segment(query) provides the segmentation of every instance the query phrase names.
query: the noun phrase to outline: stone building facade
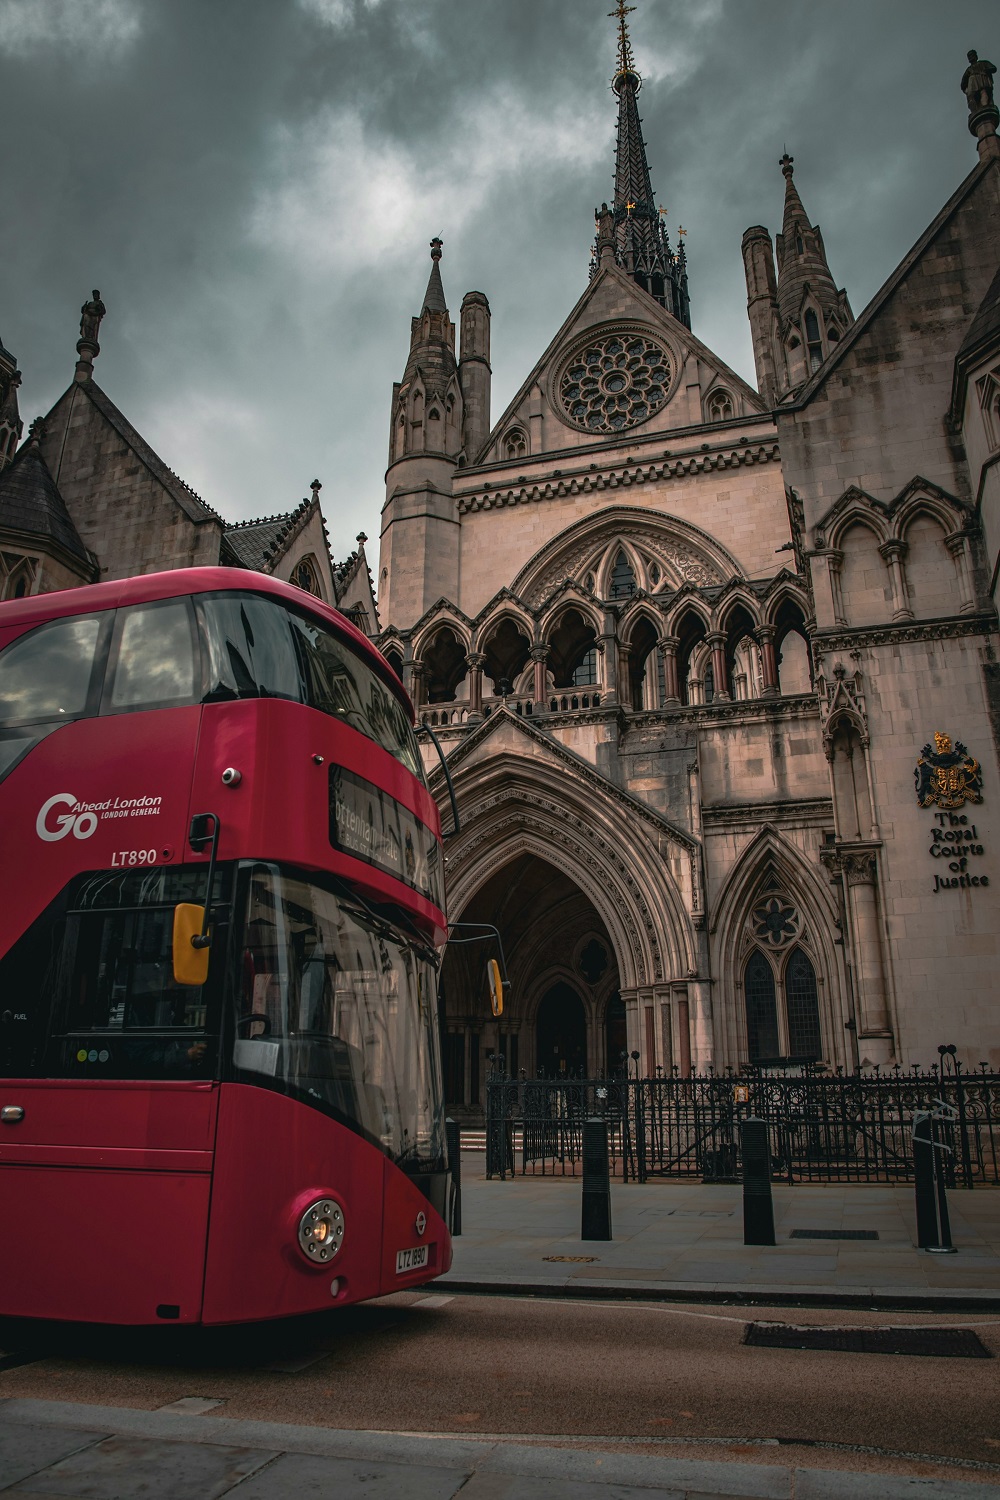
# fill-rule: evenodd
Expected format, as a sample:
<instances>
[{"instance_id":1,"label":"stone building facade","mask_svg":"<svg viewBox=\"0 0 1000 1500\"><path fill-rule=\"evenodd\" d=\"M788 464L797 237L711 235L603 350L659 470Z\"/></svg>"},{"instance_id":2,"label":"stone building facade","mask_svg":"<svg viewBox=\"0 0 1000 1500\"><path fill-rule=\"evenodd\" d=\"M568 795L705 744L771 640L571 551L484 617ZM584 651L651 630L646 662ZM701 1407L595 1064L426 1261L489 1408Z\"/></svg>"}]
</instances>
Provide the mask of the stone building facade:
<instances>
[{"instance_id":1,"label":"stone building facade","mask_svg":"<svg viewBox=\"0 0 1000 1500\"><path fill-rule=\"evenodd\" d=\"M498 421L490 420L490 307L480 291L463 298L458 348L433 241L431 274L401 381L394 388L378 583L383 645L445 751L462 824L447 846L450 917L498 929L512 986L502 1018L493 1019L483 979L483 945L454 943L444 961L446 1083L452 1108L477 1111L491 1055L527 1075L615 1071L630 1052L644 1074L782 1060L838 1068L931 1062L951 1042L963 1063L1000 1065L996 969L1000 936L1000 794L996 587L1000 549L1000 161L990 75L972 54L964 83L978 163L856 320L798 192L787 153L782 233L751 227L742 240L758 388L727 367L692 331L684 245L671 246L655 204L636 105L640 81L622 18L617 71L618 141L614 202L599 209L589 284ZM447 827L452 819L443 775L429 746L427 763Z\"/></svg>"},{"instance_id":2,"label":"stone building facade","mask_svg":"<svg viewBox=\"0 0 1000 1500\"><path fill-rule=\"evenodd\" d=\"M165 464L94 379L94 362L101 352L98 336L106 310L97 290L83 307L74 380L48 413L34 422L27 440L18 448L22 430L17 394L21 379L13 358L0 344L0 600L173 568L225 565L261 571L293 583L343 610L369 635L377 629L378 619L362 533L356 551L341 565L333 562L319 496L321 482L313 481L310 497L288 512L246 522L228 523Z\"/></svg>"}]
</instances>

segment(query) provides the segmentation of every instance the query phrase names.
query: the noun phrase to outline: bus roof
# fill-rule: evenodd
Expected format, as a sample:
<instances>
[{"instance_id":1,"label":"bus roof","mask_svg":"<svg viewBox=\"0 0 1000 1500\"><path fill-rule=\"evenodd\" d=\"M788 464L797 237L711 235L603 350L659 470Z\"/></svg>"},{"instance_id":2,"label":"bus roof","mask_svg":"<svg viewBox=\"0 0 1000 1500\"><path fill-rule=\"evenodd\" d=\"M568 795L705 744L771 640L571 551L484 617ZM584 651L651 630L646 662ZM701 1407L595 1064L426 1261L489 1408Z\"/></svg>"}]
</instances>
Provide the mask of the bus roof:
<instances>
[{"instance_id":1,"label":"bus roof","mask_svg":"<svg viewBox=\"0 0 1000 1500\"><path fill-rule=\"evenodd\" d=\"M254 571L227 567L198 567L158 572L69 589L54 591L0 603L0 627L40 623L48 620L151 601L210 592L229 591L252 592L278 600L304 613L310 614L339 634L395 692L413 720L412 703L387 661L362 632L338 610L296 586Z\"/></svg>"}]
</instances>

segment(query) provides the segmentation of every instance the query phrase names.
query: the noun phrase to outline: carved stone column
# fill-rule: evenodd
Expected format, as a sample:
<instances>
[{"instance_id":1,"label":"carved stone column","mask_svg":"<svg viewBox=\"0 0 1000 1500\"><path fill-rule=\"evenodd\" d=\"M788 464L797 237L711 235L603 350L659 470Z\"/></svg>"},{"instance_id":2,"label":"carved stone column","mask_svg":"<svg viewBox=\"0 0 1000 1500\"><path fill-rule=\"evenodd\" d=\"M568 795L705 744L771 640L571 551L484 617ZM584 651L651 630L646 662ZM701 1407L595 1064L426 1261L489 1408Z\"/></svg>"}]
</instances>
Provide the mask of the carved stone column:
<instances>
[{"instance_id":1,"label":"carved stone column","mask_svg":"<svg viewBox=\"0 0 1000 1500\"><path fill-rule=\"evenodd\" d=\"M601 706L614 706L620 702L619 681L619 649L617 631L617 614L613 609L609 609L604 612L603 628L598 644L603 656L604 666L604 687Z\"/></svg>"},{"instance_id":2,"label":"carved stone column","mask_svg":"<svg viewBox=\"0 0 1000 1500\"><path fill-rule=\"evenodd\" d=\"M694 1072L703 1072L714 1063L714 1036L711 997L711 983L706 980L689 980L687 984L691 1054L691 1067Z\"/></svg>"},{"instance_id":3,"label":"carved stone column","mask_svg":"<svg viewBox=\"0 0 1000 1500\"><path fill-rule=\"evenodd\" d=\"M763 679L761 697L777 696L780 692L775 647L775 631L773 626L760 626L756 633L756 638L761 650L762 674Z\"/></svg>"},{"instance_id":4,"label":"carved stone column","mask_svg":"<svg viewBox=\"0 0 1000 1500\"><path fill-rule=\"evenodd\" d=\"M960 612L965 613L974 612L976 607L975 589L969 552L968 535L965 531L960 531L945 537L945 543L955 560L960 599Z\"/></svg>"},{"instance_id":5,"label":"carved stone column","mask_svg":"<svg viewBox=\"0 0 1000 1500\"><path fill-rule=\"evenodd\" d=\"M534 681L533 686L533 701L536 706L544 706L547 698L546 687L546 665L550 649L547 644L532 646L530 653L530 658L533 664Z\"/></svg>"},{"instance_id":6,"label":"carved stone column","mask_svg":"<svg viewBox=\"0 0 1000 1500\"><path fill-rule=\"evenodd\" d=\"M889 570L892 598L892 620L904 620L913 618L913 612L909 605L903 562L908 550L907 544L899 539L893 539L880 546L879 551Z\"/></svg>"},{"instance_id":7,"label":"carved stone column","mask_svg":"<svg viewBox=\"0 0 1000 1500\"><path fill-rule=\"evenodd\" d=\"M847 912L849 917L859 1041L862 1057L867 1056L871 1062L885 1063L892 1059L893 1045L877 889L877 849L871 845L841 845L820 855L832 874L841 876L845 886Z\"/></svg>"},{"instance_id":8,"label":"carved stone column","mask_svg":"<svg viewBox=\"0 0 1000 1500\"><path fill-rule=\"evenodd\" d=\"M716 631L708 634L705 638L707 643L711 647L714 685L714 699L727 702L730 696L725 651L726 637L724 633Z\"/></svg>"},{"instance_id":9,"label":"carved stone column","mask_svg":"<svg viewBox=\"0 0 1000 1500\"><path fill-rule=\"evenodd\" d=\"M638 1050L641 1054L643 1044L639 1008L639 991L635 989L629 990L623 990L619 992L626 1009L626 1045L629 1055L629 1067L634 1072L634 1065L631 1059L631 1053Z\"/></svg>"},{"instance_id":10,"label":"carved stone column","mask_svg":"<svg viewBox=\"0 0 1000 1500\"><path fill-rule=\"evenodd\" d=\"M422 661L414 659L408 665L408 680L407 687L413 702L415 709L421 708L425 700L425 688L427 672L427 668Z\"/></svg>"},{"instance_id":11,"label":"carved stone column","mask_svg":"<svg viewBox=\"0 0 1000 1500\"><path fill-rule=\"evenodd\" d=\"M481 653L470 653L464 658L469 669L469 715L481 716L482 711L483 687L483 669L487 657Z\"/></svg>"},{"instance_id":12,"label":"carved stone column","mask_svg":"<svg viewBox=\"0 0 1000 1500\"><path fill-rule=\"evenodd\" d=\"M843 625L847 623L844 611L841 582L841 572L844 559L844 552L834 549L828 549L825 554L829 578L831 599L835 623Z\"/></svg>"},{"instance_id":13,"label":"carved stone column","mask_svg":"<svg viewBox=\"0 0 1000 1500\"><path fill-rule=\"evenodd\" d=\"M679 637L668 635L658 638L657 647L662 655L664 670L665 698L665 707L680 704L677 655L677 650L680 643Z\"/></svg>"}]
</instances>

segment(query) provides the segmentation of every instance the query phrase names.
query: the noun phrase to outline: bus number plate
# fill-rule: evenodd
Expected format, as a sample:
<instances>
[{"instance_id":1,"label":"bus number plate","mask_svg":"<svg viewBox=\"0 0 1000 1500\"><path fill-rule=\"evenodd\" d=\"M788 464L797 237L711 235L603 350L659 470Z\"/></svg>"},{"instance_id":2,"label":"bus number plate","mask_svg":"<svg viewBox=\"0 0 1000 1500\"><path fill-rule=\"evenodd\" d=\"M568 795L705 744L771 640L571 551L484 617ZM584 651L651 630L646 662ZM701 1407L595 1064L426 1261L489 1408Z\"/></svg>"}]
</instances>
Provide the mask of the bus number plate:
<instances>
[{"instance_id":1,"label":"bus number plate","mask_svg":"<svg viewBox=\"0 0 1000 1500\"><path fill-rule=\"evenodd\" d=\"M396 1259L396 1274L400 1275L426 1266L428 1259L428 1247L425 1245L398 1251Z\"/></svg>"}]
</instances>

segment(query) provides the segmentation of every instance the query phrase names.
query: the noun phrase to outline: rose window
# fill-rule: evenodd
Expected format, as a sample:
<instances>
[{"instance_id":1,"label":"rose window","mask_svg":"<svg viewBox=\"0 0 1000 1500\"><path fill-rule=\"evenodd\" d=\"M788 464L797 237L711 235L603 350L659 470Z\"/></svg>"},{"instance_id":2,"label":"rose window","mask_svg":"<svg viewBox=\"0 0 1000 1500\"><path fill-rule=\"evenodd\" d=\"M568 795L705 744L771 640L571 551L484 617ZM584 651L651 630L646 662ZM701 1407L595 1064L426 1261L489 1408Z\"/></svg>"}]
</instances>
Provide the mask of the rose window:
<instances>
[{"instance_id":1,"label":"rose window","mask_svg":"<svg viewBox=\"0 0 1000 1500\"><path fill-rule=\"evenodd\" d=\"M667 398L671 372L667 352L650 338L643 335L622 336L610 335L586 347L567 367L561 378L559 391L565 412L575 425L586 431L605 433L624 430L644 421L663 405Z\"/></svg>"},{"instance_id":2,"label":"rose window","mask_svg":"<svg viewBox=\"0 0 1000 1500\"><path fill-rule=\"evenodd\" d=\"M756 906L752 914L752 925L754 936L767 946L780 947L796 936L799 925L799 917L794 907L780 896L770 896Z\"/></svg>"}]
</instances>

